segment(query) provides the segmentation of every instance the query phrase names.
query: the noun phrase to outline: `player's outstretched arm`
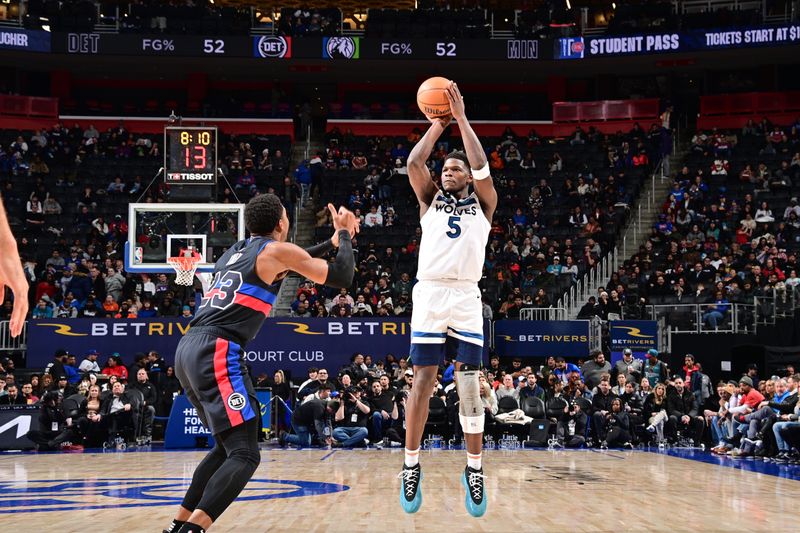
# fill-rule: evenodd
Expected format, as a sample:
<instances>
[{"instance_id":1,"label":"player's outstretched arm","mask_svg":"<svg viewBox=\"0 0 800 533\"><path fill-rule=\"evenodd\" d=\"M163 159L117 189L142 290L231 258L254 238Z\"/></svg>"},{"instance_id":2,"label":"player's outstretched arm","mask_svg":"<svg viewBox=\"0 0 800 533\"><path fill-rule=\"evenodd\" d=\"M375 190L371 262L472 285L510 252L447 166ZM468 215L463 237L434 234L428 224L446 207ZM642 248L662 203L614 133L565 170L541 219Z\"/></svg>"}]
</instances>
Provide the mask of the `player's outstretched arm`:
<instances>
[{"instance_id":1,"label":"player's outstretched arm","mask_svg":"<svg viewBox=\"0 0 800 533\"><path fill-rule=\"evenodd\" d=\"M407 166L410 183L420 204L420 216L424 215L434 198L437 191L436 184L432 181L431 176L426 164L435 144L451 120L450 116L439 119L431 119L432 123L427 132L414 147L408 157Z\"/></svg>"},{"instance_id":2,"label":"player's outstretched arm","mask_svg":"<svg viewBox=\"0 0 800 533\"><path fill-rule=\"evenodd\" d=\"M10 323L10 330L12 337L16 337L21 333L28 310L28 283L22 268L16 241L14 238L0 196L0 305L4 301L5 286L9 287L14 295L14 303Z\"/></svg>"},{"instance_id":3,"label":"player's outstretched arm","mask_svg":"<svg viewBox=\"0 0 800 533\"><path fill-rule=\"evenodd\" d=\"M474 189L486 217L491 222L498 203L498 199L489 170L488 163L485 152L476 134L472 128L465 114L464 100L456 83L452 82L446 92L453 118L457 121L472 172Z\"/></svg>"},{"instance_id":4,"label":"player's outstretched arm","mask_svg":"<svg viewBox=\"0 0 800 533\"><path fill-rule=\"evenodd\" d=\"M354 256L352 250L351 237L358 229L358 220L353 213L342 207L338 212L329 204L333 217L333 224L337 234L339 248L334 262L330 263L322 259L313 257L305 250L291 243L282 242L266 247L259 257L257 263L257 273L264 282L272 284L279 273L289 270L296 272L317 283L324 284L338 288L351 286L354 273Z\"/></svg>"}]
</instances>

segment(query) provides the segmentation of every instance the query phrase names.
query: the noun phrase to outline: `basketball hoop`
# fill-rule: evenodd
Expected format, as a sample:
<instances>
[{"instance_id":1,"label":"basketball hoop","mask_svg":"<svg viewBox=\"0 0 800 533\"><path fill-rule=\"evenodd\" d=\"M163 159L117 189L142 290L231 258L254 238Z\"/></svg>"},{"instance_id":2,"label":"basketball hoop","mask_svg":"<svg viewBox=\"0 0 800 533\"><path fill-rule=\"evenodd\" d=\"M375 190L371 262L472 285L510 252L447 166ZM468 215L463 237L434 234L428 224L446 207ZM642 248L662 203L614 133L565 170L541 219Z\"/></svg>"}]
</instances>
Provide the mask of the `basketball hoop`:
<instances>
[{"instance_id":1,"label":"basketball hoop","mask_svg":"<svg viewBox=\"0 0 800 533\"><path fill-rule=\"evenodd\" d=\"M173 267L176 273L175 283L180 285L189 286L193 284L195 272L202 256L198 254L195 255L172 257L167 258L167 262Z\"/></svg>"}]
</instances>

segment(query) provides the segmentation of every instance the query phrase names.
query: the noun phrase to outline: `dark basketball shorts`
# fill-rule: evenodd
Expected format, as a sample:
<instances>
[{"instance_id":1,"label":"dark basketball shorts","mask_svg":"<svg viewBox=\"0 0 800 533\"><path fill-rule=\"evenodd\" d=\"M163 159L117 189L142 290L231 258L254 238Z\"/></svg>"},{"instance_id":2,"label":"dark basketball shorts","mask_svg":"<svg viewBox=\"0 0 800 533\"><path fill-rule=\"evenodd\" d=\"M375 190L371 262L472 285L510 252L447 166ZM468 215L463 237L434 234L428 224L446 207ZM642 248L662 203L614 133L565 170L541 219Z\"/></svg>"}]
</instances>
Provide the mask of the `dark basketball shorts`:
<instances>
[{"instance_id":1,"label":"dark basketball shorts","mask_svg":"<svg viewBox=\"0 0 800 533\"><path fill-rule=\"evenodd\" d=\"M198 415L206 427L215 435L257 417L259 412L259 404L249 375L244 363L241 346L231 341L206 333L192 333L191 331L180 340L175 357L175 372L188 398L197 411Z\"/></svg>"}]
</instances>

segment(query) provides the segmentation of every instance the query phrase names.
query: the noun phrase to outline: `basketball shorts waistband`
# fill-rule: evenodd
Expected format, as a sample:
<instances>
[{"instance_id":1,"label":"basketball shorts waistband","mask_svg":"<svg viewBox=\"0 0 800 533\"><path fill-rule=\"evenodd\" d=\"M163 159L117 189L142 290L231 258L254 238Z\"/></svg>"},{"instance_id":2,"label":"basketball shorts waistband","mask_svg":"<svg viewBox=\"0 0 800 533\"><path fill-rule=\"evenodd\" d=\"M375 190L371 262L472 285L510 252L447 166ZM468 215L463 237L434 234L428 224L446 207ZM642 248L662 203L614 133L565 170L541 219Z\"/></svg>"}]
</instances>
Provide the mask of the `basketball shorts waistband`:
<instances>
[{"instance_id":1,"label":"basketball shorts waistband","mask_svg":"<svg viewBox=\"0 0 800 533\"><path fill-rule=\"evenodd\" d=\"M186 332L185 336L193 335L206 335L220 338L224 340L230 341L242 346L247 342L228 331L214 326L193 326Z\"/></svg>"}]
</instances>

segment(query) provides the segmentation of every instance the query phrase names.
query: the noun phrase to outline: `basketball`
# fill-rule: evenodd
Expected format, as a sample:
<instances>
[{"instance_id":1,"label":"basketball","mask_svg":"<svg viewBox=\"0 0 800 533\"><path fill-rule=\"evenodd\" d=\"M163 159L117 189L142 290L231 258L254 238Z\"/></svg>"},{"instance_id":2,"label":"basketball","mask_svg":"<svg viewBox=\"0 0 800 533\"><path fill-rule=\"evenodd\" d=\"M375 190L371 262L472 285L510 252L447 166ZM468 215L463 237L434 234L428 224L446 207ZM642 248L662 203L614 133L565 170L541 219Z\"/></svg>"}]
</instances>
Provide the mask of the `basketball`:
<instances>
[{"instance_id":1,"label":"basketball","mask_svg":"<svg viewBox=\"0 0 800 533\"><path fill-rule=\"evenodd\" d=\"M444 117L450 114L450 108L446 93L446 89L452 81L442 77L433 77L424 81L420 86L417 93L417 105L424 115L430 119Z\"/></svg>"}]
</instances>

